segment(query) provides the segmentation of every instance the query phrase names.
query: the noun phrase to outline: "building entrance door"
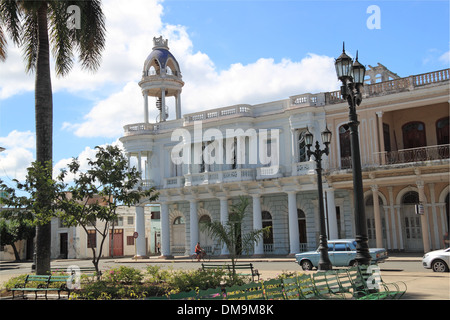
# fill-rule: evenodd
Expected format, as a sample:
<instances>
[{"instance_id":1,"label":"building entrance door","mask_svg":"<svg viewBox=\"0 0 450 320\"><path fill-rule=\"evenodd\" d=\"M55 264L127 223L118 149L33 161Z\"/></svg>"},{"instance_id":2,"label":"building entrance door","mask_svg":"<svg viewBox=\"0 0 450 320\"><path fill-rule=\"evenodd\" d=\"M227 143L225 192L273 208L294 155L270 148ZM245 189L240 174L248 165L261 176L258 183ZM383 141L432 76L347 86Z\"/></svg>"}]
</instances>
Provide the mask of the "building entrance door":
<instances>
[{"instance_id":1,"label":"building entrance door","mask_svg":"<svg viewBox=\"0 0 450 320\"><path fill-rule=\"evenodd\" d=\"M67 259L68 251L68 234L66 233L60 233L60 257L63 259Z\"/></svg>"},{"instance_id":2,"label":"building entrance door","mask_svg":"<svg viewBox=\"0 0 450 320\"><path fill-rule=\"evenodd\" d=\"M420 215L415 213L415 205L407 204L409 205L404 205L402 209L403 213L404 232L405 246L405 250L409 251L419 252L424 250L423 243L422 233L421 220Z\"/></svg>"},{"instance_id":3,"label":"building entrance door","mask_svg":"<svg viewBox=\"0 0 450 320\"><path fill-rule=\"evenodd\" d=\"M123 229L114 229L114 238L112 233L110 231L110 239L109 237L110 243L110 255L112 251L112 256L123 256Z\"/></svg>"}]
</instances>

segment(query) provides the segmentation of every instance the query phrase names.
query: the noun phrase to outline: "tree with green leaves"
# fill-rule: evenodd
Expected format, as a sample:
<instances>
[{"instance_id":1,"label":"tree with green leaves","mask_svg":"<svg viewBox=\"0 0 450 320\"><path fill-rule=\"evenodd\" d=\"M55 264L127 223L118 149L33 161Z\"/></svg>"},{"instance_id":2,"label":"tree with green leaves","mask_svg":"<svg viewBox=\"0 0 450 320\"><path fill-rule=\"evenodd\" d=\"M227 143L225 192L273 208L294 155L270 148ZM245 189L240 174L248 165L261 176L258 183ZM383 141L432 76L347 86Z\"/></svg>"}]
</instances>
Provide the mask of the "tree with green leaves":
<instances>
[{"instance_id":1,"label":"tree with green leaves","mask_svg":"<svg viewBox=\"0 0 450 320\"><path fill-rule=\"evenodd\" d=\"M231 206L228 220L224 225L219 221L209 221L202 223L201 228L205 231L209 232L210 235L222 245L226 246L228 250L234 272L235 268L234 267L238 258L242 253L251 252L255 243L262 241L264 236L268 236L270 232L270 226L260 229L256 229L243 233L242 231L242 227L249 203L248 198L241 196L238 202Z\"/></svg>"},{"instance_id":2,"label":"tree with green leaves","mask_svg":"<svg viewBox=\"0 0 450 320\"><path fill-rule=\"evenodd\" d=\"M104 243L109 233L114 234L114 222L118 219L117 209L119 205L131 206L136 205L142 201L155 201L158 196L154 188L142 188L140 184L141 174L135 167L129 167L128 162L119 147L109 145L104 148L97 147L96 159L89 159L88 163L89 167L85 172L81 172L79 160L74 158L68 167L70 173L75 175L72 186L69 187L61 202L61 210L58 215L66 226L81 226L89 239L89 230L95 230L96 237L100 238L99 245L92 243L88 246L92 249L92 261L98 274L99 270L98 266L102 255ZM58 179L62 181L67 178L68 171L63 170Z\"/></svg>"},{"instance_id":3,"label":"tree with green leaves","mask_svg":"<svg viewBox=\"0 0 450 320\"><path fill-rule=\"evenodd\" d=\"M33 239L35 235L35 226L31 222L31 220L26 217L26 213L24 214L21 213L7 217L1 211L0 220L0 246L4 246L9 245L12 247L16 261L20 261L21 259L19 252L16 246L16 241L24 240Z\"/></svg>"},{"instance_id":4,"label":"tree with green leaves","mask_svg":"<svg viewBox=\"0 0 450 320\"><path fill-rule=\"evenodd\" d=\"M36 161L27 169L27 174L24 182L20 182L15 179L13 180L16 185L15 189L0 181L0 189L6 196L2 198L2 204L4 207L1 212L2 217L14 225L18 224L18 228L25 228L30 225L35 227L38 231L38 227L44 225L49 225L51 220L56 214L59 209L59 203L60 195L64 193L65 185L50 178L52 170L51 162L48 162L43 165ZM40 254L43 255L44 248L35 245L36 255ZM46 201L41 201L44 194L46 197Z\"/></svg>"},{"instance_id":5,"label":"tree with green leaves","mask_svg":"<svg viewBox=\"0 0 450 320\"><path fill-rule=\"evenodd\" d=\"M95 70L99 67L101 54L105 46L105 20L101 7L101 0L81 0L75 1L55 0L51 1L15 0L0 0L0 61L5 61L7 56L7 34L14 43L23 49L26 62L26 72L35 72L35 114L36 136L36 161L42 164L52 160L53 112L52 89L50 67L50 50L55 58L56 75L61 76L67 75L74 63L74 51L79 51L79 59L83 68L91 70ZM36 231L37 235L36 274L47 274L50 270L51 224L39 224ZM74 11L79 13L75 18L80 20L75 27L69 21L73 19ZM46 194L42 194L36 201L49 202ZM48 179L53 178L50 171Z\"/></svg>"}]
</instances>

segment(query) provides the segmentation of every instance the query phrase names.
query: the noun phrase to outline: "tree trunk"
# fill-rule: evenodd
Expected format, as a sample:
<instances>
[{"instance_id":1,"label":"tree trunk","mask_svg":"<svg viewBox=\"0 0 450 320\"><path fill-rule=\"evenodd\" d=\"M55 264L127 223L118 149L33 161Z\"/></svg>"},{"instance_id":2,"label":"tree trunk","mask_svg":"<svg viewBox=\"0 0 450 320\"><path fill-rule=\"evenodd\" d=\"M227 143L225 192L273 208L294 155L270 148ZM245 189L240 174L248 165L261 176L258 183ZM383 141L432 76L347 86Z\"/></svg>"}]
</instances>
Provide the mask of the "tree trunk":
<instances>
[{"instance_id":1,"label":"tree trunk","mask_svg":"<svg viewBox=\"0 0 450 320\"><path fill-rule=\"evenodd\" d=\"M20 256L16 246L14 242L10 245L12 246L15 257L16 262L17 261L18 261L22 260L20 258Z\"/></svg>"},{"instance_id":2,"label":"tree trunk","mask_svg":"<svg viewBox=\"0 0 450 320\"><path fill-rule=\"evenodd\" d=\"M47 14L48 8L46 2L43 2L38 11L38 49L36 67L35 90L35 114L36 136L36 161L43 165L47 162L52 160L52 135L53 113L51 77L49 55L49 43ZM48 222L47 224L36 226L36 275L49 274L50 270L51 240L51 226ZM45 194L39 194L39 189L37 199L40 203L39 207L49 207L44 204L48 199Z\"/></svg>"}]
</instances>

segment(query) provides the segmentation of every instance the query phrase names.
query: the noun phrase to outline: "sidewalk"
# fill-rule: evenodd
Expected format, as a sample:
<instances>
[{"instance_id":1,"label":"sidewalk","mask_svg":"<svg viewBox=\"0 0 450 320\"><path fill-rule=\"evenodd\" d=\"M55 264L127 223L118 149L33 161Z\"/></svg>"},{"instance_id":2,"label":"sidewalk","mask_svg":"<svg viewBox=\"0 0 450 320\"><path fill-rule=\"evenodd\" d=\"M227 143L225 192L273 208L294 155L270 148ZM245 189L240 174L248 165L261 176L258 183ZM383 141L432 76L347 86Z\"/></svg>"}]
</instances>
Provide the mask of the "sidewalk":
<instances>
[{"instance_id":1,"label":"sidewalk","mask_svg":"<svg viewBox=\"0 0 450 320\"><path fill-rule=\"evenodd\" d=\"M380 264L382 280L386 282L393 282L402 281L406 283L407 287L406 293L401 300L406 300L410 299L417 300L450 300L450 273L436 273L426 269L418 272L410 272L388 269ZM245 258L239 259L239 262L292 262L292 267L288 270L266 269L261 271L263 279L274 278L283 271L303 272L299 266L295 262L295 257L263 257L259 258ZM30 273L31 262L0 262L0 286L10 278L25 273ZM119 264L129 264L131 267L133 264L160 263L174 263L191 262L190 257L177 257L169 260L160 258L156 255L147 259L141 259L135 260L131 258L120 258L109 261ZM422 254L390 254L388 261L405 262L414 262L421 263L422 258ZM54 260L51 264L65 263L76 264L77 261L88 264L89 260ZM229 259L218 259L211 259L212 262L229 262ZM194 268L198 268L197 263Z\"/></svg>"}]
</instances>

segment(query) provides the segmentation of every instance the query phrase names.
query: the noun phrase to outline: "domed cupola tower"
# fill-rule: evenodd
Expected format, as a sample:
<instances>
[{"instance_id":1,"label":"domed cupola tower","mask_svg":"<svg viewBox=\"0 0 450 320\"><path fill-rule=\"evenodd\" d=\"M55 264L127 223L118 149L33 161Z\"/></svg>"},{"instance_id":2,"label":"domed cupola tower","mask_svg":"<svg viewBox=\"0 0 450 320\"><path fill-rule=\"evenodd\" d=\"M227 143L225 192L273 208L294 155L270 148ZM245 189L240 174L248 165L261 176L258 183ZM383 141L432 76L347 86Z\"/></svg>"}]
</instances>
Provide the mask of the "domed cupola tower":
<instances>
[{"instance_id":1,"label":"domed cupola tower","mask_svg":"<svg viewBox=\"0 0 450 320\"><path fill-rule=\"evenodd\" d=\"M168 39L164 40L161 35L159 38L153 38L154 45L153 50L147 58L144 64L142 79L139 83L144 97L144 111L145 123L149 123L148 114L148 97L156 97L156 106L160 112L155 122L166 121L169 115L165 100L169 97L175 97L176 119L181 119L181 93L184 83L182 79L180 68L178 62L168 49Z\"/></svg>"}]
</instances>

